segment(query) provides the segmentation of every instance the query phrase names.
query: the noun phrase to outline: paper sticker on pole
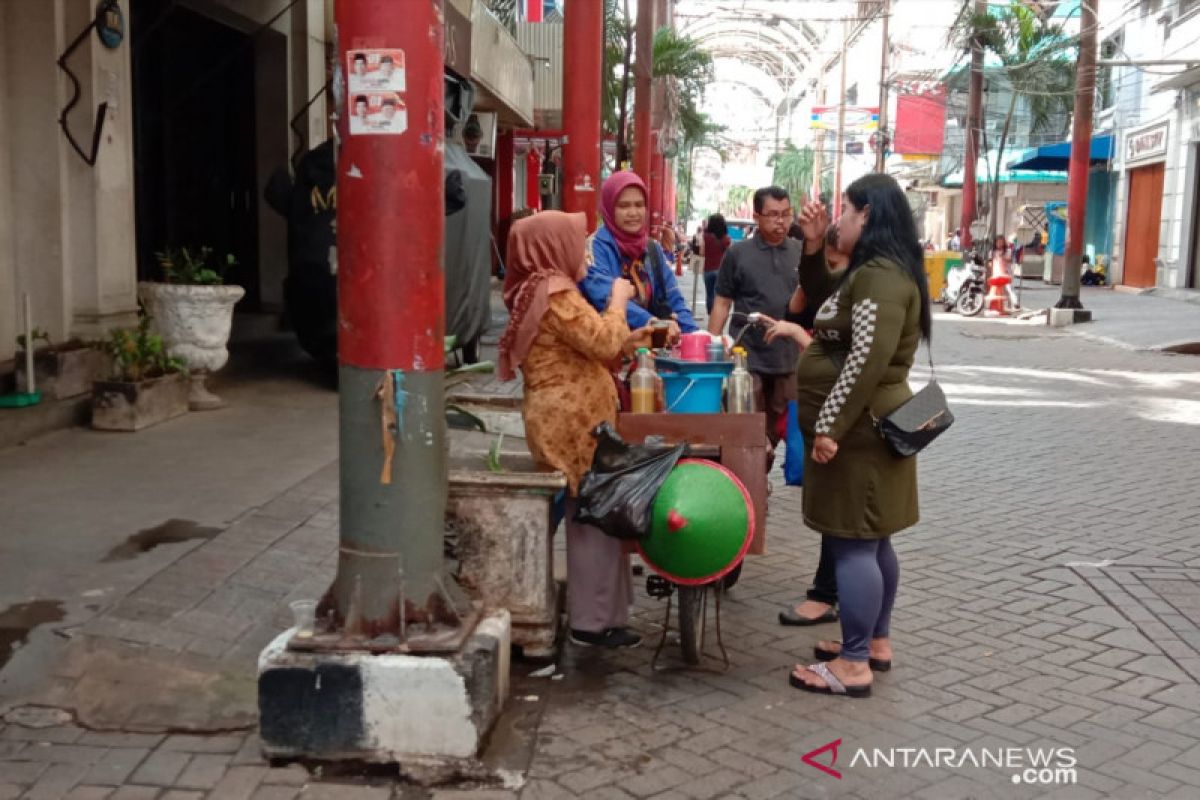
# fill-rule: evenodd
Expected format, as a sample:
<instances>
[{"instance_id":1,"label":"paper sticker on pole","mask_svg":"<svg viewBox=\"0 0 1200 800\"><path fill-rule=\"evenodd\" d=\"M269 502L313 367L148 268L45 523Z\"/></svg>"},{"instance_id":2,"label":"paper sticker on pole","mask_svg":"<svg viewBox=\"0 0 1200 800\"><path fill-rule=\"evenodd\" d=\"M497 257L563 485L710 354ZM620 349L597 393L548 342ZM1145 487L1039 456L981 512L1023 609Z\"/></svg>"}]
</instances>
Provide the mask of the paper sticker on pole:
<instances>
[{"instance_id":1,"label":"paper sticker on pole","mask_svg":"<svg viewBox=\"0 0 1200 800\"><path fill-rule=\"evenodd\" d=\"M377 134L384 135L394 135L403 133L407 128L407 111L405 103L397 94L390 92L361 92L350 95L349 135Z\"/></svg>"},{"instance_id":2,"label":"paper sticker on pole","mask_svg":"<svg viewBox=\"0 0 1200 800\"><path fill-rule=\"evenodd\" d=\"M380 91L402 92L406 91L406 79L405 56L403 50L395 49L361 49L348 51L346 55L349 92Z\"/></svg>"}]
</instances>

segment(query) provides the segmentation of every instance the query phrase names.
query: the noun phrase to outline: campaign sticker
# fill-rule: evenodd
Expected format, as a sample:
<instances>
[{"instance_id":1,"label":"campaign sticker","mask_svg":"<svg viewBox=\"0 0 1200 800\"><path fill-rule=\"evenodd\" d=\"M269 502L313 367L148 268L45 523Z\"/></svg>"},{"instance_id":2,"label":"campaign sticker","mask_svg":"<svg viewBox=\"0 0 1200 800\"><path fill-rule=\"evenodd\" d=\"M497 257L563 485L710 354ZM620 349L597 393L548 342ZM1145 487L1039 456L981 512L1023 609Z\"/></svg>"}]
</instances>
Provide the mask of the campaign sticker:
<instances>
[{"instance_id":1,"label":"campaign sticker","mask_svg":"<svg viewBox=\"0 0 1200 800\"><path fill-rule=\"evenodd\" d=\"M383 135L403 133L407 128L407 115L405 103L397 94L390 92L360 92L350 96L349 134L354 135L377 134Z\"/></svg>"},{"instance_id":2,"label":"campaign sticker","mask_svg":"<svg viewBox=\"0 0 1200 800\"><path fill-rule=\"evenodd\" d=\"M402 92L406 90L405 56L403 50L393 49L366 49L347 51L347 62L348 92L381 91Z\"/></svg>"}]
</instances>

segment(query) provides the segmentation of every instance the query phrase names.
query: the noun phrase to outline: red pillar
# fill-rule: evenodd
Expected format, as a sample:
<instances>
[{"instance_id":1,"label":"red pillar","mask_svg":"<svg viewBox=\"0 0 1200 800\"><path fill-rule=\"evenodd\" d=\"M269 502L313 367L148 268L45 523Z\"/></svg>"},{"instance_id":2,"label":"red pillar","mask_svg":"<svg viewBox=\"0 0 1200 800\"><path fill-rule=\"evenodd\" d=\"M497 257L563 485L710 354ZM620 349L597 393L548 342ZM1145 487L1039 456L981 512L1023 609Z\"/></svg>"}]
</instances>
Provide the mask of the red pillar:
<instances>
[{"instance_id":1,"label":"red pillar","mask_svg":"<svg viewBox=\"0 0 1200 800\"><path fill-rule=\"evenodd\" d=\"M1096 78L1098 0L1091 0L1081 5L1081 30L1073 129L1068 178L1068 225L1061 296L1056 308L1081 309L1080 294L1081 269L1089 176L1093 110ZM1082 321L1077 313L1075 321Z\"/></svg>"},{"instance_id":2,"label":"red pillar","mask_svg":"<svg viewBox=\"0 0 1200 800\"><path fill-rule=\"evenodd\" d=\"M564 53L569 54L564 63L563 104L563 121L566 138L562 151L562 207L564 211L585 213L589 230L593 230L597 220L601 159L600 129L601 125L600 103L604 45L604 3L597 0L586 2L577 0L566 6L564 26Z\"/></svg>"},{"instance_id":3,"label":"red pillar","mask_svg":"<svg viewBox=\"0 0 1200 800\"><path fill-rule=\"evenodd\" d=\"M509 130L500 132L497 137L497 146L495 166L496 202L495 206L498 223L503 224L510 218L514 210L514 195L515 139L513 131Z\"/></svg>"},{"instance_id":4,"label":"red pillar","mask_svg":"<svg viewBox=\"0 0 1200 800\"><path fill-rule=\"evenodd\" d=\"M976 171L979 153L979 140L983 122L982 108L984 55L982 44L976 41L971 44L971 58L966 139L965 146L963 180L962 206L960 218L960 240L962 249L967 250L972 246L971 223L975 220L976 210ZM985 0L975 0L974 13L978 16L988 13Z\"/></svg>"},{"instance_id":5,"label":"red pillar","mask_svg":"<svg viewBox=\"0 0 1200 800\"><path fill-rule=\"evenodd\" d=\"M648 186L652 183L652 158L653 148L651 136L652 124L652 66L654 19L654 4L648 1L638 3L635 37L635 52L634 75L635 79L634 110L634 149L633 160L634 170Z\"/></svg>"},{"instance_id":6,"label":"red pillar","mask_svg":"<svg viewBox=\"0 0 1200 800\"><path fill-rule=\"evenodd\" d=\"M541 162L541 154L534 142L530 140L529 149L525 157L526 197L526 207L536 211L541 209L539 177Z\"/></svg>"},{"instance_id":7,"label":"red pillar","mask_svg":"<svg viewBox=\"0 0 1200 800\"><path fill-rule=\"evenodd\" d=\"M651 225L655 226L659 225L667 218L664 211L664 192L665 158L660 151L660 138L657 130L652 132L651 139L651 170L649 183L650 193Z\"/></svg>"}]
</instances>

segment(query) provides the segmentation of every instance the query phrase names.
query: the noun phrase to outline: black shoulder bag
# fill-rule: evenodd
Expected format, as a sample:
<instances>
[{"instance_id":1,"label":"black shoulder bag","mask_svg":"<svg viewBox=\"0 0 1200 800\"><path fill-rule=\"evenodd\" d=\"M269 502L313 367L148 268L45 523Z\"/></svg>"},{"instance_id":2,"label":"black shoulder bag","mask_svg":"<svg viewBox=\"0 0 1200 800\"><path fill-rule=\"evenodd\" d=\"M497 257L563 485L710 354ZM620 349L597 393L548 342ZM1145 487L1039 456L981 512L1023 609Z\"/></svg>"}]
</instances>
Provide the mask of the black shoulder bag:
<instances>
[{"instance_id":1,"label":"black shoulder bag","mask_svg":"<svg viewBox=\"0 0 1200 800\"><path fill-rule=\"evenodd\" d=\"M919 452L951 426L954 420L945 396L937 382L932 357L931 346L927 345L931 375L929 383L901 405L888 414L878 418L867 408L875 428L896 456L909 457ZM844 367L844 357L829 350L829 357L841 371Z\"/></svg>"}]
</instances>

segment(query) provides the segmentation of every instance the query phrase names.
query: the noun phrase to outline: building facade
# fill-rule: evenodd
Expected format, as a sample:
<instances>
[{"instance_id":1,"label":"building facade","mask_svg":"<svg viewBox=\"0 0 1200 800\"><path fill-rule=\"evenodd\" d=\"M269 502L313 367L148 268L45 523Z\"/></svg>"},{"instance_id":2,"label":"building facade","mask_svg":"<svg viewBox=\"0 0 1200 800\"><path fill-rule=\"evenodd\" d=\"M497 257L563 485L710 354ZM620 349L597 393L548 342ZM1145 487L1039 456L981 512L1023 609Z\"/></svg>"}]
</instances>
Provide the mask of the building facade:
<instances>
[{"instance_id":1,"label":"building facade","mask_svg":"<svg viewBox=\"0 0 1200 800\"><path fill-rule=\"evenodd\" d=\"M1195 0L1145 0L1130 10L1117 5L1101 11L1101 59L1133 61L1133 66L1111 66L1101 72L1099 98L1099 126L1113 131L1116 141L1113 170L1117 177L1113 218L1113 281L1133 287L1200 288L1200 64L1200 3Z\"/></svg>"}]
</instances>

